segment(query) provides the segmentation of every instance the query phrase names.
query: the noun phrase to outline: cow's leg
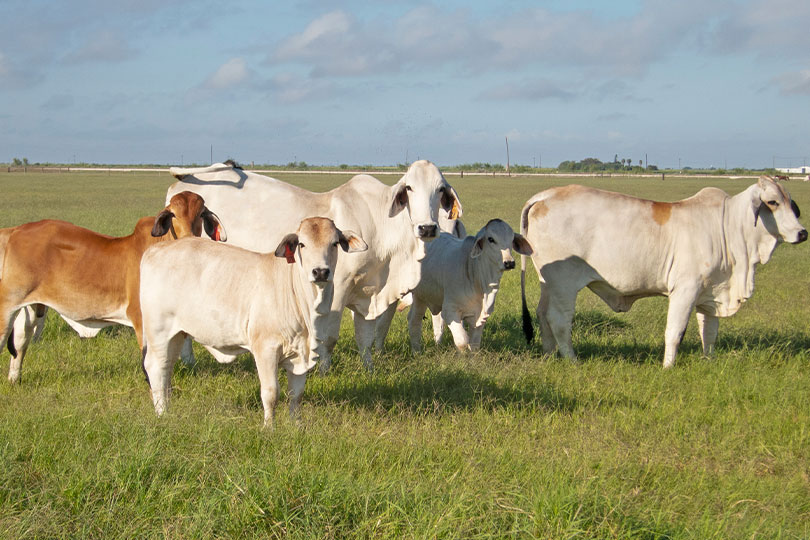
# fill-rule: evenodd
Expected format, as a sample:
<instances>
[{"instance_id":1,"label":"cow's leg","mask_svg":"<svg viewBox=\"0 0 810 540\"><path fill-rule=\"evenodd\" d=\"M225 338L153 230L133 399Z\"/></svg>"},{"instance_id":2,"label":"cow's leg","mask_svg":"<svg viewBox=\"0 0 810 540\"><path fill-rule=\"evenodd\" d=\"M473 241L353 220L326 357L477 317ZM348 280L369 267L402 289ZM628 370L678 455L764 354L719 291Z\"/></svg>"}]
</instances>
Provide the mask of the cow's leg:
<instances>
[{"instance_id":1,"label":"cow's leg","mask_svg":"<svg viewBox=\"0 0 810 540\"><path fill-rule=\"evenodd\" d=\"M136 337L138 343L139 351L143 351L143 340L142 319L140 305L137 301L133 302L131 301L126 311L127 318L129 319L132 324Z\"/></svg>"},{"instance_id":2,"label":"cow's leg","mask_svg":"<svg viewBox=\"0 0 810 540\"><path fill-rule=\"evenodd\" d=\"M353 311L352 311L355 333L355 338L365 367L369 372L373 370L372 351L372 347L375 335L376 319L369 321L363 318L363 316Z\"/></svg>"},{"instance_id":3,"label":"cow's leg","mask_svg":"<svg viewBox=\"0 0 810 540\"><path fill-rule=\"evenodd\" d=\"M293 374L291 370L287 370L288 385L289 407L290 418L297 424L301 425L301 417L300 406L305 388L306 378L306 374Z\"/></svg>"},{"instance_id":4,"label":"cow's leg","mask_svg":"<svg viewBox=\"0 0 810 540\"><path fill-rule=\"evenodd\" d=\"M469 338L462 321L460 313L445 306L442 306L442 311L448 326L452 334L455 346L459 351L464 352L469 351Z\"/></svg>"},{"instance_id":5,"label":"cow's leg","mask_svg":"<svg viewBox=\"0 0 810 540\"><path fill-rule=\"evenodd\" d=\"M147 341L146 353L143 359L143 367L149 383L156 413L159 417L166 411L171 393L171 379L174 365L180 353L186 334L179 333L166 340L163 336L150 335Z\"/></svg>"},{"instance_id":6,"label":"cow's leg","mask_svg":"<svg viewBox=\"0 0 810 540\"><path fill-rule=\"evenodd\" d=\"M319 371L323 376L328 372L331 366L332 357L332 353L337 342L340 331L340 326L342 318L342 310L332 310L327 318L328 322L327 336L324 342L325 348L324 352L320 355L318 360L319 366Z\"/></svg>"},{"instance_id":7,"label":"cow's leg","mask_svg":"<svg viewBox=\"0 0 810 540\"><path fill-rule=\"evenodd\" d=\"M378 350L383 350L386 337L389 331L393 319L397 310L397 302L390 304L390 306L376 319L374 347Z\"/></svg>"},{"instance_id":8,"label":"cow's leg","mask_svg":"<svg viewBox=\"0 0 810 540\"><path fill-rule=\"evenodd\" d=\"M572 359L576 359L576 355L573 348L572 339L572 327L576 301L576 296L579 290L549 290L548 305L546 312L546 321L549 326L561 356Z\"/></svg>"},{"instance_id":9,"label":"cow's leg","mask_svg":"<svg viewBox=\"0 0 810 540\"><path fill-rule=\"evenodd\" d=\"M21 375L21 367L29 345L34 335L37 323L36 313L34 304L24 307L17 312L13 322L13 333L7 339L11 343L7 343L8 348L12 355L10 360L8 378L9 382L14 384L19 382Z\"/></svg>"},{"instance_id":10,"label":"cow's leg","mask_svg":"<svg viewBox=\"0 0 810 540\"><path fill-rule=\"evenodd\" d=\"M663 365L664 368L671 368L674 364L678 348L683 338L691 312L694 307L697 296L697 291L689 289L687 290L676 290L669 293L669 302L665 335L665 351Z\"/></svg>"},{"instance_id":11,"label":"cow's leg","mask_svg":"<svg viewBox=\"0 0 810 540\"><path fill-rule=\"evenodd\" d=\"M715 342L718 334L719 324L719 318L713 315L704 313L698 310L696 314L704 355L709 356L713 355Z\"/></svg>"},{"instance_id":12,"label":"cow's leg","mask_svg":"<svg viewBox=\"0 0 810 540\"><path fill-rule=\"evenodd\" d=\"M408 314L408 325L409 339L411 350L415 353L421 352L422 346L422 320L427 308L425 304L414 297Z\"/></svg>"},{"instance_id":13,"label":"cow's leg","mask_svg":"<svg viewBox=\"0 0 810 540\"><path fill-rule=\"evenodd\" d=\"M469 322L470 328L469 336L469 340L470 350L475 351L480 350L484 325L483 323L476 325L476 321L472 317Z\"/></svg>"},{"instance_id":14,"label":"cow's leg","mask_svg":"<svg viewBox=\"0 0 810 540\"><path fill-rule=\"evenodd\" d=\"M195 366L196 359L194 354L192 345L193 341L191 337L187 336L183 343L180 354L183 364L189 367Z\"/></svg>"},{"instance_id":15,"label":"cow's leg","mask_svg":"<svg viewBox=\"0 0 810 540\"><path fill-rule=\"evenodd\" d=\"M33 336L31 341L37 342L41 339L41 335L44 329L45 319L48 309L46 305L40 304L35 304L31 306L35 309L35 327Z\"/></svg>"},{"instance_id":16,"label":"cow's leg","mask_svg":"<svg viewBox=\"0 0 810 540\"><path fill-rule=\"evenodd\" d=\"M544 354L553 354L557 349L557 343L548 320L549 299L550 294L546 286L542 286L540 298L536 311L542 344Z\"/></svg>"},{"instance_id":17,"label":"cow's leg","mask_svg":"<svg viewBox=\"0 0 810 540\"><path fill-rule=\"evenodd\" d=\"M441 312L431 315L434 341L437 345L440 344L445 324L444 319Z\"/></svg>"},{"instance_id":18,"label":"cow's leg","mask_svg":"<svg viewBox=\"0 0 810 540\"><path fill-rule=\"evenodd\" d=\"M264 427L268 428L272 428L273 424L275 409L278 399L279 388L278 377L278 363L282 353L282 347L280 343L272 342L258 344L253 351L258 373L260 385L260 392L264 413Z\"/></svg>"}]
</instances>

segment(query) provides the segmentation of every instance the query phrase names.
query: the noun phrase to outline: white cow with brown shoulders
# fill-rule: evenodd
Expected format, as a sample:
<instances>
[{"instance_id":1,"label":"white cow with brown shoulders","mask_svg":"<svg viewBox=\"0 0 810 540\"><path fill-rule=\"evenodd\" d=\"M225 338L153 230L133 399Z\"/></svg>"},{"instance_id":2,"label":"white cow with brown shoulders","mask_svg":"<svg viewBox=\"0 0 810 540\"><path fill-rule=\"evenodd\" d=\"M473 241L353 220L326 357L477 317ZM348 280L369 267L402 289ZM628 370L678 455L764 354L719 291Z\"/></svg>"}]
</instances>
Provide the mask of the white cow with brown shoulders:
<instances>
[{"instance_id":1,"label":"white cow with brown shoulders","mask_svg":"<svg viewBox=\"0 0 810 540\"><path fill-rule=\"evenodd\" d=\"M756 265L767 263L779 242L800 243L807 239L808 233L798 220L799 208L784 188L767 176L733 197L716 188L704 188L692 197L672 203L650 201L616 193L575 185L548 189L532 196L522 208L521 231L535 249L532 259L541 283L541 295L537 310L544 352L558 351L565 357L576 358L570 336L577 292L587 286L616 311L627 311L637 299L652 296L668 296L669 302L665 339L664 368L672 367L691 312L696 309L704 353L712 354L719 324L718 317L732 316L753 293ZM524 330L529 341L534 335L526 304L523 277L526 262L523 257L521 286L523 297Z\"/></svg>"},{"instance_id":2,"label":"white cow with brown shoulders","mask_svg":"<svg viewBox=\"0 0 810 540\"><path fill-rule=\"evenodd\" d=\"M349 230L340 231L329 218L316 217L304 219L295 231L285 235L271 253L262 254L231 246L189 238L152 248L146 252L141 263L141 301L145 342L144 369L151 387L153 402L158 415L163 414L168 403L172 370L187 336L229 358L250 351L255 359L260 382L265 425L271 427L278 395L278 367L286 368L290 393L290 414L295 417L303 392L307 373L325 350L323 343L329 328L329 317L334 291L334 280L339 248L348 253L358 253L367 249L366 242Z\"/></svg>"}]
</instances>

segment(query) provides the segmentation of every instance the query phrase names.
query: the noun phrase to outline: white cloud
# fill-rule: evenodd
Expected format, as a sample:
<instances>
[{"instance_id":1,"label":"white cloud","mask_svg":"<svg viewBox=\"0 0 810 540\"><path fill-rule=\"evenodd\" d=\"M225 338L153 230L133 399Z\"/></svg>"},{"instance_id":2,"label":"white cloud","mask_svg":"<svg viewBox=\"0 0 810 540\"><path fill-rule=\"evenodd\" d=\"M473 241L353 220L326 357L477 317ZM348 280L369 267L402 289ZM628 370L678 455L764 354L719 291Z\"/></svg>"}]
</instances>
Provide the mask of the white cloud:
<instances>
[{"instance_id":1,"label":"white cloud","mask_svg":"<svg viewBox=\"0 0 810 540\"><path fill-rule=\"evenodd\" d=\"M229 60L223 64L211 75L207 78L203 84L203 88L214 90L223 90L238 86L248 81L250 74L245 58L237 57Z\"/></svg>"}]
</instances>

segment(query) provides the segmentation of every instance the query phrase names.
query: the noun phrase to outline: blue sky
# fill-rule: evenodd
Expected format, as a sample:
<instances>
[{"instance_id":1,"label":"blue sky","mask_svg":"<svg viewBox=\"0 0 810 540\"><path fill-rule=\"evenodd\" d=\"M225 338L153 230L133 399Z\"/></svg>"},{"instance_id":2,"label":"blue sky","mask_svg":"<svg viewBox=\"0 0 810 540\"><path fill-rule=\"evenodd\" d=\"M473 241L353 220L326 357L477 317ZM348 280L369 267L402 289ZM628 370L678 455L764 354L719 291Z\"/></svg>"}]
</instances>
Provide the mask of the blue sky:
<instances>
[{"instance_id":1,"label":"blue sky","mask_svg":"<svg viewBox=\"0 0 810 540\"><path fill-rule=\"evenodd\" d=\"M245 163L394 164L421 158L445 165L475 162L506 163L504 136L509 136L511 163L553 166L564 160L630 158L665 167L761 167L784 164L800 165L810 157L810 3L806 0L671 0L444 2L362 1L214 2L206 0L73 0L66 2L4 0L0 5L0 162L25 157L32 162L203 164L228 158Z\"/></svg>"}]
</instances>

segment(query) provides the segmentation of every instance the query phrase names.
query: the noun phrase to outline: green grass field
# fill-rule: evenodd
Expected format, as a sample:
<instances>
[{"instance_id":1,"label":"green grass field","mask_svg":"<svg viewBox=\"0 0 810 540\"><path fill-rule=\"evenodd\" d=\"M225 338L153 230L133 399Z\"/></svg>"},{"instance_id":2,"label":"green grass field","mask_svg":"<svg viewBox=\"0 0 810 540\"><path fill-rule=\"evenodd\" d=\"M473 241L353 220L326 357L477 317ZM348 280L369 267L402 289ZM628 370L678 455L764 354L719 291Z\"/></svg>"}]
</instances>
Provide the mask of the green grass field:
<instances>
[{"instance_id":1,"label":"green grass field","mask_svg":"<svg viewBox=\"0 0 810 540\"><path fill-rule=\"evenodd\" d=\"M0 380L0 538L554 538L810 538L810 332L809 244L778 247L771 263L759 269L755 296L732 318L721 321L716 357L703 359L693 317L674 369L662 371L666 299L641 300L630 313L615 315L590 292L580 294L573 338L581 363L542 356L540 344L525 345L520 328L519 271L507 273L479 355L456 355L448 335L441 347L433 347L427 320L424 327L425 352L409 354L405 316L398 314L374 374L363 371L346 317L329 376L310 375L304 399L301 429L279 413L274 431L261 430L262 413L255 367L247 354L232 365L219 365L201 348L195 368L177 365L171 409L162 419L155 418L132 329L116 327L83 341L51 312L41 342L31 345L19 387ZM167 173L105 173L1 174L0 227L55 216L111 235L128 235L138 217L158 213L171 180ZM735 179L542 178L449 176L464 205L464 220L471 235L492 217L501 217L517 228L522 203L541 188L576 182L663 200L677 200L711 184L735 194L755 181ZM349 175L287 175L279 178L319 191L344 183ZM810 184L790 183L787 188L810 216ZM539 296L538 278L530 266L528 294L533 311Z\"/></svg>"}]
</instances>

